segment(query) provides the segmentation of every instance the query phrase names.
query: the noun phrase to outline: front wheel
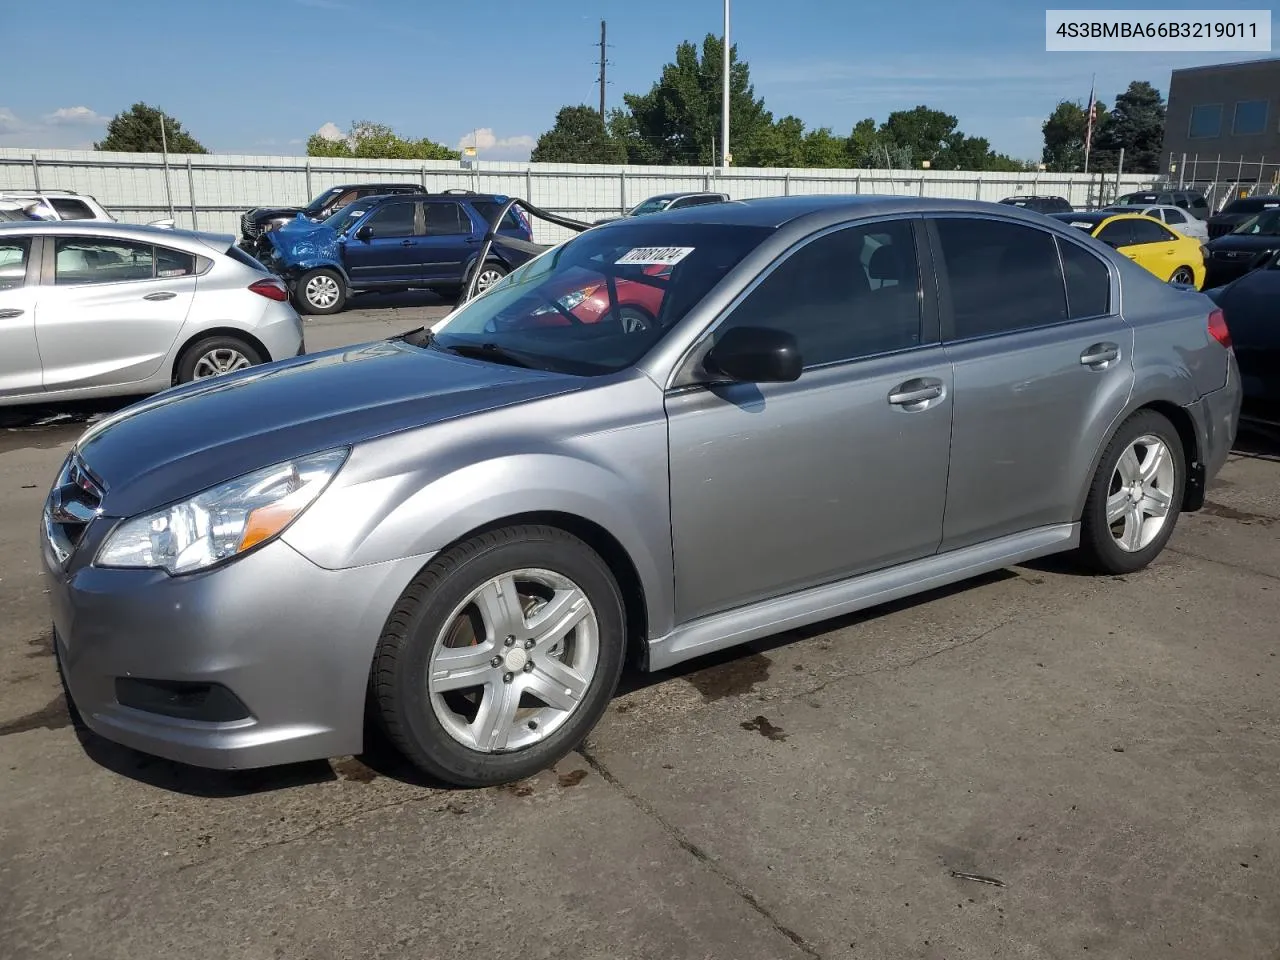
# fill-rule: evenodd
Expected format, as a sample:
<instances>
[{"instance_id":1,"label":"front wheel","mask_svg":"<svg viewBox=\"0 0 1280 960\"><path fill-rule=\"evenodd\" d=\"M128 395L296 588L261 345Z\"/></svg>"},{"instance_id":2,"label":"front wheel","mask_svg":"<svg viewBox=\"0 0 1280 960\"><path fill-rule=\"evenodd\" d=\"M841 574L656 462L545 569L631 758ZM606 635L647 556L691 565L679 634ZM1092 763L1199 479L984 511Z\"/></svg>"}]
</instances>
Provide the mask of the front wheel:
<instances>
[{"instance_id":1,"label":"front wheel","mask_svg":"<svg viewBox=\"0 0 1280 960\"><path fill-rule=\"evenodd\" d=\"M482 534L435 558L408 587L389 618L377 649L371 677L371 695L389 738L403 754L428 775L459 787L487 786L521 779L552 765L581 742L603 714L619 680L625 653L625 622L620 591L605 562L584 542L557 528L525 524Z\"/></svg>"},{"instance_id":2,"label":"front wheel","mask_svg":"<svg viewBox=\"0 0 1280 960\"><path fill-rule=\"evenodd\" d=\"M1165 546L1173 532L1182 503L1186 479L1184 448L1179 434L1166 417L1152 410L1141 410L1124 422L1103 455L1089 492L1082 517L1081 552L1089 565L1101 572L1119 574L1137 571L1149 565Z\"/></svg>"},{"instance_id":3,"label":"front wheel","mask_svg":"<svg viewBox=\"0 0 1280 960\"><path fill-rule=\"evenodd\" d=\"M344 279L334 270L322 268L306 272L298 279L295 291L295 301L302 312L319 315L335 314L343 309L347 295Z\"/></svg>"}]
</instances>

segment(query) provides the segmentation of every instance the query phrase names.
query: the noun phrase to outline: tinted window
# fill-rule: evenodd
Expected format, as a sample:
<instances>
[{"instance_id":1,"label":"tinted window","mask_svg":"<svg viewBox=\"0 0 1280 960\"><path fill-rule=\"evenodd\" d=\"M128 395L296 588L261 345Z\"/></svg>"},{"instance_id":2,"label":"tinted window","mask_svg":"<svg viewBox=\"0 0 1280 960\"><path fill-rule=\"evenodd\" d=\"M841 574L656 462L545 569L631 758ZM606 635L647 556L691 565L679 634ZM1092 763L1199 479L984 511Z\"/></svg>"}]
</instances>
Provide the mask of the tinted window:
<instances>
[{"instance_id":1,"label":"tinted window","mask_svg":"<svg viewBox=\"0 0 1280 960\"><path fill-rule=\"evenodd\" d=\"M1232 131L1233 135L1255 135L1264 133L1266 128L1268 105L1266 100L1239 101L1235 105Z\"/></svg>"},{"instance_id":2,"label":"tinted window","mask_svg":"<svg viewBox=\"0 0 1280 960\"><path fill-rule=\"evenodd\" d=\"M921 342L921 306L919 277L912 228L907 220L843 229L809 242L780 264L733 312L717 333L735 326L772 327L788 331L796 337L805 366L859 358L915 346Z\"/></svg>"},{"instance_id":3,"label":"tinted window","mask_svg":"<svg viewBox=\"0 0 1280 960\"><path fill-rule=\"evenodd\" d=\"M195 258L192 254L160 247L155 247L156 265L156 277L161 278L171 278L191 275L195 273Z\"/></svg>"},{"instance_id":4,"label":"tinted window","mask_svg":"<svg viewBox=\"0 0 1280 960\"><path fill-rule=\"evenodd\" d=\"M475 200L471 202L473 207L487 223L491 224L504 204L494 201ZM523 232L523 226L519 220L514 208L509 211L504 219L500 229L517 230Z\"/></svg>"},{"instance_id":5,"label":"tinted window","mask_svg":"<svg viewBox=\"0 0 1280 960\"><path fill-rule=\"evenodd\" d=\"M1108 268L1102 260L1079 245L1059 238L1058 244L1062 259L1066 283L1069 315L1072 320L1109 314L1110 281Z\"/></svg>"},{"instance_id":6,"label":"tinted window","mask_svg":"<svg viewBox=\"0 0 1280 960\"><path fill-rule=\"evenodd\" d=\"M1065 286L1054 237L1048 232L1024 225L977 219L941 218L935 221L941 246L941 257L949 284L954 323L954 336L958 339L1016 331L1059 322L1067 318Z\"/></svg>"},{"instance_id":7,"label":"tinted window","mask_svg":"<svg viewBox=\"0 0 1280 960\"><path fill-rule=\"evenodd\" d=\"M152 245L116 240L81 238L58 238L55 242L55 283L63 284L103 283L151 279L155 275Z\"/></svg>"},{"instance_id":8,"label":"tinted window","mask_svg":"<svg viewBox=\"0 0 1280 960\"><path fill-rule=\"evenodd\" d=\"M91 208L83 202L76 199L60 197L49 197L48 202L63 220L93 219L95 215Z\"/></svg>"},{"instance_id":9,"label":"tinted window","mask_svg":"<svg viewBox=\"0 0 1280 960\"><path fill-rule=\"evenodd\" d=\"M726 274L773 232L771 228L736 225L693 224L673 225L641 217L606 229L587 231L521 267L458 310L434 338L439 348L467 350L491 343L538 367L585 375L605 373L631 366L661 340Z\"/></svg>"},{"instance_id":10,"label":"tinted window","mask_svg":"<svg viewBox=\"0 0 1280 960\"><path fill-rule=\"evenodd\" d=\"M28 243L24 240L5 240L0 242L0 290L7 290L22 286L24 282L27 261Z\"/></svg>"},{"instance_id":11,"label":"tinted window","mask_svg":"<svg viewBox=\"0 0 1280 960\"><path fill-rule=\"evenodd\" d=\"M1140 244L1166 242L1177 238L1168 229L1151 220L1133 220L1131 224L1133 243Z\"/></svg>"},{"instance_id":12,"label":"tinted window","mask_svg":"<svg viewBox=\"0 0 1280 960\"><path fill-rule=\"evenodd\" d=\"M371 239L406 237L414 235L415 211L415 204L411 202L397 202L383 205L372 214L366 223L371 232Z\"/></svg>"},{"instance_id":13,"label":"tinted window","mask_svg":"<svg viewBox=\"0 0 1280 960\"><path fill-rule=\"evenodd\" d=\"M1189 127L1189 138L1214 138L1220 136L1222 119L1222 106L1217 104L1195 106L1192 110Z\"/></svg>"},{"instance_id":14,"label":"tinted window","mask_svg":"<svg viewBox=\"0 0 1280 960\"><path fill-rule=\"evenodd\" d=\"M1275 235L1280 234L1280 209L1269 209L1243 222L1232 231L1234 234L1251 235Z\"/></svg>"},{"instance_id":15,"label":"tinted window","mask_svg":"<svg viewBox=\"0 0 1280 960\"><path fill-rule=\"evenodd\" d=\"M1225 206L1221 212L1228 214L1234 214L1255 213L1264 209L1269 206L1274 207L1280 206L1280 200L1269 198L1243 198L1235 200Z\"/></svg>"},{"instance_id":16,"label":"tinted window","mask_svg":"<svg viewBox=\"0 0 1280 960\"><path fill-rule=\"evenodd\" d=\"M429 202L424 205L426 227L424 232L429 236L456 235L469 235L474 231L470 219L457 202Z\"/></svg>"},{"instance_id":17,"label":"tinted window","mask_svg":"<svg viewBox=\"0 0 1280 960\"><path fill-rule=\"evenodd\" d=\"M1167 208L1162 211L1164 220L1168 223L1173 224L1184 224L1188 222L1185 214L1180 210L1173 208Z\"/></svg>"},{"instance_id":18,"label":"tinted window","mask_svg":"<svg viewBox=\"0 0 1280 960\"><path fill-rule=\"evenodd\" d=\"M1132 225L1133 221L1125 219L1113 221L1109 223L1100 231L1096 235L1097 239L1116 247L1125 246L1133 243Z\"/></svg>"}]
</instances>

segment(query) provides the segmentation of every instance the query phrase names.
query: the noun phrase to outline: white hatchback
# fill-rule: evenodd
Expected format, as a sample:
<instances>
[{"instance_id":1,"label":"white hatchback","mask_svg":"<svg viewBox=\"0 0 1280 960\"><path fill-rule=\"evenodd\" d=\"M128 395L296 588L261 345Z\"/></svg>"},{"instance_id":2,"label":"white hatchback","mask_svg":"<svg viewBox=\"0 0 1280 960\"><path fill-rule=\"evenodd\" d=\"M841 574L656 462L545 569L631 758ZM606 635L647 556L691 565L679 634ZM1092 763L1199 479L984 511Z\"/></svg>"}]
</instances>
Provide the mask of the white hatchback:
<instances>
[{"instance_id":1,"label":"white hatchback","mask_svg":"<svg viewBox=\"0 0 1280 960\"><path fill-rule=\"evenodd\" d=\"M0 222L0 406L37 406L98 397L148 395L177 384L301 354L304 348L302 320L290 304L284 284L234 244L234 237L137 225L89 221L39 222Z\"/></svg>"},{"instance_id":2,"label":"white hatchback","mask_svg":"<svg viewBox=\"0 0 1280 960\"><path fill-rule=\"evenodd\" d=\"M1106 208L1106 212L1145 215L1162 221L1172 230L1181 234L1198 240L1204 243L1209 240L1207 223L1177 206L1163 205L1140 206L1136 205L1117 205Z\"/></svg>"}]
</instances>

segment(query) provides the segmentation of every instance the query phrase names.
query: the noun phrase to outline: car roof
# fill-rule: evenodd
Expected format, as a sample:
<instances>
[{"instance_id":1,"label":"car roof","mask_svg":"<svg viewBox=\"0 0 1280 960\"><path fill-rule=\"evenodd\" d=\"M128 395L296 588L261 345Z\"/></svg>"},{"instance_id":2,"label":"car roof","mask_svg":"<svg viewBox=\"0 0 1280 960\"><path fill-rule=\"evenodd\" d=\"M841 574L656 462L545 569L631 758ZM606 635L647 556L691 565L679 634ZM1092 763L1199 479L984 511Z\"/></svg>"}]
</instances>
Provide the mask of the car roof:
<instances>
[{"instance_id":1,"label":"car roof","mask_svg":"<svg viewBox=\"0 0 1280 960\"><path fill-rule=\"evenodd\" d=\"M204 252L207 248L222 254L236 239L229 234L95 220L46 221L33 220L20 222L0 222L0 235L22 233L30 235L56 235L60 233L113 239L145 241L194 252Z\"/></svg>"},{"instance_id":2,"label":"car roof","mask_svg":"<svg viewBox=\"0 0 1280 960\"><path fill-rule=\"evenodd\" d=\"M646 201L659 200L671 200L693 196L726 196L722 192L706 190L690 190L688 191L678 191L653 195L647 198Z\"/></svg>"}]
</instances>

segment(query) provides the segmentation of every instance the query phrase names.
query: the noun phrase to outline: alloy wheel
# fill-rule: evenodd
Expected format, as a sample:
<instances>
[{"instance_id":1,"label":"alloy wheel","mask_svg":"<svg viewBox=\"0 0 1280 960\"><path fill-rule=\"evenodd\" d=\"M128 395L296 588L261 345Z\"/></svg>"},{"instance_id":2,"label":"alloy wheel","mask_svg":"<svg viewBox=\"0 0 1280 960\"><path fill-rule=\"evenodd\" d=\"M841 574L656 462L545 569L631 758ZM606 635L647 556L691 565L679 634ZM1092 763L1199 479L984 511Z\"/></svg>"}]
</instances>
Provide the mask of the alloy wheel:
<instances>
[{"instance_id":1,"label":"alloy wheel","mask_svg":"<svg viewBox=\"0 0 1280 960\"><path fill-rule=\"evenodd\" d=\"M426 680L434 716L451 738L469 749L485 753L509 752L529 747L549 737L575 713L594 679L600 654L600 629L597 616L585 592L569 578L545 569L520 569L489 580L473 591L454 611L435 641Z\"/></svg>"},{"instance_id":2,"label":"alloy wheel","mask_svg":"<svg viewBox=\"0 0 1280 960\"><path fill-rule=\"evenodd\" d=\"M499 270L488 268L481 271L477 280L477 292L482 293L502 279L503 275Z\"/></svg>"},{"instance_id":3,"label":"alloy wheel","mask_svg":"<svg viewBox=\"0 0 1280 960\"><path fill-rule=\"evenodd\" d=\"M1112 536L1119 547L1129 553L1139 552L1151 544L1161 533L1174 510L1173 497L1176 480L1176 466L1171 452L1163 440L1153 435L1144 435L1133 441L1121 456L1112 477L1106 503L1106 518Z\"/></svg>"},{"instance_id":4,"label":"alloy wheel","mask_svg":"<svg viewBox=\"0 0 1280 960\"><path fill-rule=\"evenodd\" d=\"M340 292L337 282L330 276L322 274L311 278L306 285L304 294L309 304L318 309L329 309L339 300Z\"/></svg>"},{"instance_id":5,"label":"alloy wheel","mask_svg":"<svg viewBox=\"0 0 1280 960\"><path fill-rule=\"evenodd\" d=\"M1194 274L1189 268L1181 267L1176 270L1172 276L1170 282L1180 284L1194 284Z\"/></svg>"},{"instance_id":6,"label":"alloy wheel","mask_svg":"<svg viewBox=\"0 0 1280 960\"><path fill-rule=\"evenodd\" d=\"M207 352L198 358L194 366L193 380L197 380L225 374L250 367L252 362L242 353L234 348L217 348Z\"/></svg>"}]
</instances>

